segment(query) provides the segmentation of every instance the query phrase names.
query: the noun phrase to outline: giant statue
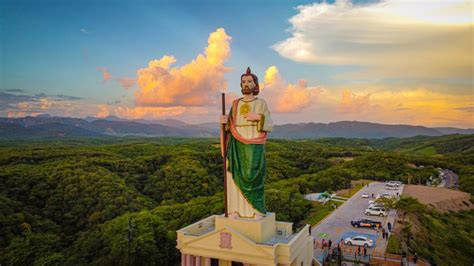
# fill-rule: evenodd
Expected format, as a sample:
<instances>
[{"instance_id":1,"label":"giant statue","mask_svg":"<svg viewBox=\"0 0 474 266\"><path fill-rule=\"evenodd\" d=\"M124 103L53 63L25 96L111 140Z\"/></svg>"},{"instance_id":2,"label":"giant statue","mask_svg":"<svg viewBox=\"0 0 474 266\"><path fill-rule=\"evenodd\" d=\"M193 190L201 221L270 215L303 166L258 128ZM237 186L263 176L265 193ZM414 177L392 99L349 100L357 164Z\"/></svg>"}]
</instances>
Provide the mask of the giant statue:
<instances>
[{"instance_id":1,"label":"giant statue","mask_svg":"<svg viewBox=\"0 0 474 266\"><path fill-rule=\"evenodd\" d=\"M248 67L246 73L242 74L240 85L243 97L237 99L233 101L232 106L228 115L222 115L220 121L224 128L221 140L221 145L226 148L223 153L226 158L226 180L227 186L226 190L227 196L226 209L229 217L235 219L241 218L262 219L266 214L264 187L266 170L265 147L268 132L272 130L273 124L268 106L265 101L257 96L260 90L257 76L251 72Z\"/></svg>"}]
</instances>

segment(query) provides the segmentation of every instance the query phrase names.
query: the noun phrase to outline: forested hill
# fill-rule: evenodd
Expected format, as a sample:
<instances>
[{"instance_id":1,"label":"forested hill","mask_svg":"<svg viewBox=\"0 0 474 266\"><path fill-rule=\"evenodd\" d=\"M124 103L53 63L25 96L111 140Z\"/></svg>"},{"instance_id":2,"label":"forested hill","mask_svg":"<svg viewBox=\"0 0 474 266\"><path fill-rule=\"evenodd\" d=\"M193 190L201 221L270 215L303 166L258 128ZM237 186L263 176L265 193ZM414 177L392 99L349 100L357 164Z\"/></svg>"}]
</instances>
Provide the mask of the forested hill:
<instances>
[{"instance_id":1,"label":"forested hill","mask_svg":"<svg viewBox=\"0 0 474 266\"><path fill-rule=\"evenodd\" d=\"M147 138L88 137L84 138L45 140L0 141L0 265L123 265L128 263L127 223L131 223L131 260L133 265L176 265L180 258L176 249L176 230L212 214L223 213L222 159L217 139ZM440 137L393 140L330 139L310 140L269 140L267 146L266 200L269 211L276 212L278 220L294 222L296 230L313 207L302 197L306 193L347 188L351 180L363 179L382 180L388 179L405 181L409 178L421 183L437 173L435 166L447 167L459 174L459 186L464 190L474 194L474 156L472 136L453 135ZM435 152L403 152L412 147L418 147L423 150L423 145L431 145ZM424 164L425 168L415 169L412 164Z\"/></svg>"},{"instance_id":2,"label":"forested hill","mask_svg":"<svg viewBox=\"0 0 474 266\"><path fill-rule=\"evenodd\" d=\"M217 123L188 124L178 120L170 119L154 121L140 120L127 120L114 117L99 118L89 117L82 119L78 118L62 117L39 116L35 117L9 118L0 117L0 139L23 139L28 138L32 139L45 138L70 137L117 136L136 136L161 137L165 136L182 137L219 137L219 127ZM327 124L321 123L305 123L276 125L269 138L284 139L311 139L329 137L356 138L370 138L379 139L391 137L404 138L420 135L427 136L438 136L450 134L474 134L474 129L442 128L430 128L422 126L400 125L390 125L353 121L341 121Z\"/></svg>"}]
</instances>

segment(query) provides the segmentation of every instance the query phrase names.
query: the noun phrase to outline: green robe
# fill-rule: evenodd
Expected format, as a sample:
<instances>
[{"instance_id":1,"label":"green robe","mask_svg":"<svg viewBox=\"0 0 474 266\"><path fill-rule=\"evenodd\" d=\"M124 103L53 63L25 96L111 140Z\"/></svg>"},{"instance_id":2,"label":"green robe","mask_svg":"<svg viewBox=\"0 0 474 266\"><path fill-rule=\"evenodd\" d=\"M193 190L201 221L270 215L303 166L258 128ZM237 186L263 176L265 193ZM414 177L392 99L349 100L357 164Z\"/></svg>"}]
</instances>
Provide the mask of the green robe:
<instances>
[{"instance_id":1,"label":"green robe","mask_svg":"<svg viewBox=\"0 0 474 266\"><path fill-rule=\"evenodd\" d=\"M241 142L232 135L233 134L229 132L227 148L228 169L232 174L234 182L251 205L258 211L263 214L266 213L264 189L265 176L266 172L265 145L263 144L245 144ZM232 117L232 108L230 114Z\"/></svg>"}]
</instances>

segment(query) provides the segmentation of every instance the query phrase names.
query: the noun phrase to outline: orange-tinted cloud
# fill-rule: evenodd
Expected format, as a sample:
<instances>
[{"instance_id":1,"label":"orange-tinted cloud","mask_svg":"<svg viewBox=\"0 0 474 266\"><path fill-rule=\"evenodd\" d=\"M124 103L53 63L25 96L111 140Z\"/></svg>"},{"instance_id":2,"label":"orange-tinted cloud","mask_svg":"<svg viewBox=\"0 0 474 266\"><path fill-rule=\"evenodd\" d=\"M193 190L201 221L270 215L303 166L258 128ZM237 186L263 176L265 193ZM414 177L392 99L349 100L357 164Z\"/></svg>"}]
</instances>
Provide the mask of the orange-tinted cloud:
<instances>
[{"instance_id":1,"label":"orange-tinted cloud","mask_svg":"<svg viewBox=\"0 0 474 266\"><path fill-rule=\"evenodd\" d=\"M95 107L96 111L97 109L95 116L103 118L112 115L127 119L147 119L152 120L170 118L178 118L185 119L191 117L198 118L204 115L209 115L212 117L216 117L217 122L218 115L217 110L211 110L207 107L186 107L182 106L168 107L133 107L123 106L108 104L100 104ZM193 120L196 122L196 119Z\"/></svg>"},{"instance_id":2,"label":"orange-tinted cloud","mask_svg":"<svg viewBox=\"0 0 474 266\"><path fill-rule=\"evenodd\" d=\"M29 115L29 113L20 111L10 111L7 113L7 117L10 118L24 117L28 115Z\"/></svg>"},{"instance_id":3,"label":"orange-tinted cloud","mask_svg":"<svg viewBox=\"0 0 474 266\"><path fill-rule=\"evenodd\" d=\"M200 54L191 62L180 67L171 67L176 61L175 57L166 55L160 59L150 61L147 67L137 71L138 77L138 89L135 93L135 105L143 107L160 107L183 106L202 106L216 103L216 98L218 92L227 88L227 83L223 75L230 70L224 66L224 62L230 57L230 45L231 37L227 35L223 28L220 28L210 34L204 54Z\"/></svg>"},{"instance_id":4,"label":"orange-tinted cloud","mask_svg":"<svg viewBox=\"0 0 474 266\"><path fill-rule=\"evenodd\" d=\"M288 113L298 112L310 106L315 100L317 95L318 89L314 87L308 87L306 81L301 80L296 84L288 84L281 76L276 66L271 66L266 70L262 90L262 96L266 98L273 112Z\"/></svg>"},{"instance_id":5,"label":"orange-tinted cloud","mask_svg":"<svg viewBox=\"0 0 474 266\"><path fill-rule=\"evenodd\" d=\"M99 67L96 69L102 73L103 82L105 82L111 79L111 77L112 77L110 73L106 67Z\"/></svg>"},{"instance_id":6,"label":"orange-tinted cloud","mask_svg":"<svg viewBox=\"0 0 474 266\"><path fill-rule=\"evenodd\" d=\"M436 87L438 91L434 90L435 86L425 86L411 87L403 85L395 86L390 86L379 84L355 84L342 87L324 87L318 97L318 104L298 117L307 121L314 121L329 122L347 120L365 121L388 124L397 124L420 125L431 127L448 126L467 128L474 128L474 116L470 107L474 106L474 96L467 94L460 94Z\"/></svg>"},{"instance_id":7,"label":"orange-tinted cloud","mask_svg":"<svg viewBox=\"0 0 474 266\"><path fill-rule=\"evenodd\" d=\"M342 96L341 101L337 109L338 112L341 113L349 114L360 113L369 110L371 106L370 105L370 94L362 95L357 95L352 92L351 91L346 89L342 91Z\"/></svg>"},{"instance_id":8,"label":"orange-tinted cloud","mask_svg":"<svg viewBox=\"0 0 474 266\"><path fill-rule=\"evenodd\" d=\"M101 104L102 105L98 105L97 107L99 110L96 114L95 116L101 118L102 118L106 117L110 115L109 107L107 105Z\"/></svg>"},{"instance_id":9,"label":"orange-tinted cloud","mask_svg":"<svg viewBox=\"0 0 474 266\"><path fill-rule=\"evenodd\" d=\"M186 111L185 107L178 106L172 107L123 107L122 106L115 108L114 112L117 116L129 119L136 119L140 118L149 119L161 119L161 118L177 116L182 114Z\"/></svg>"},{"instance_id":10,"label":"orange-tinted cloud","mask_svg":"<svg viewBox=\"0 0 474 266\"><path fill-rule=\"evenodd\" d=\"M121 77L116 79L119 84L125 89L127 90L132 88L135 84L136 83L136 79L132 78L125 77Z\"/></svg>"}]
</instances>

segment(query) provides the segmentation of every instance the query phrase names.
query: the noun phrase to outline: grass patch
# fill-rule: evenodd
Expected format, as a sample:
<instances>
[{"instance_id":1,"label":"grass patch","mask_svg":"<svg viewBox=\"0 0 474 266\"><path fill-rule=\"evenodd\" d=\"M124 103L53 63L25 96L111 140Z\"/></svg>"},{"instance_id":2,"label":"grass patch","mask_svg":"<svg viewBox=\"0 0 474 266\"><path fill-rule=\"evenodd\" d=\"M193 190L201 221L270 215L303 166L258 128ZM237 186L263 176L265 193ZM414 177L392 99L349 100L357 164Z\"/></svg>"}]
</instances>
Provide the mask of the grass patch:
<instances>
[{"instance_id":1,"label":"grass patch","mask_svg":"<svg viewBox=\"0 0 474 266\"><path fill-rule=\"evenodd\" d=\"M418 155L422 155L429 156L438 155L438 153L435 147L436 146L431 145L430 146L426 146L422 148L420 147L414 147L407 149L405 149L401 152L406 153L414 153Z\"/></svg>"},{"instance_id":2,"label":"grass patch","mask_svg":"<svg viewBox=\"0 0 474 266\"><path fill-rule=\"evenodd\" d=\"M318 223L322 220L333 211L335 210L333 209L329 210L328 204L324 205L318 202L312 202L312 208L310 214L305 220L303 223L308 224L312 226ZM331 201L331 205L335 203L338 207L344 202L339 202Z\"/></svg>"},{"instance_id":3,"label":"grass patch","mask_svg":"<svg viewBox=\"0 0 474 266\"><path fill-rule=\"evenodd\" d=\"M395 254L401 254L402 252L399 241L397 236L393 234L392 233L389 237L388 244L387 243L386 253Z\"/></svg>"},{"instance_id":4,"label":"grass patch","mask_svg":"<svg viewBox=\"0 0 474 266\"><path fill-rule=\"evenodd\" d=\"M355 194L361 189L367 185L367 183L373 182L374 181L366 180L357 180L359 181L352 182L352 188L350 189L345 189L335 193L339 196L349 198L353 196Z\"/></svg>"}]
</instances>

